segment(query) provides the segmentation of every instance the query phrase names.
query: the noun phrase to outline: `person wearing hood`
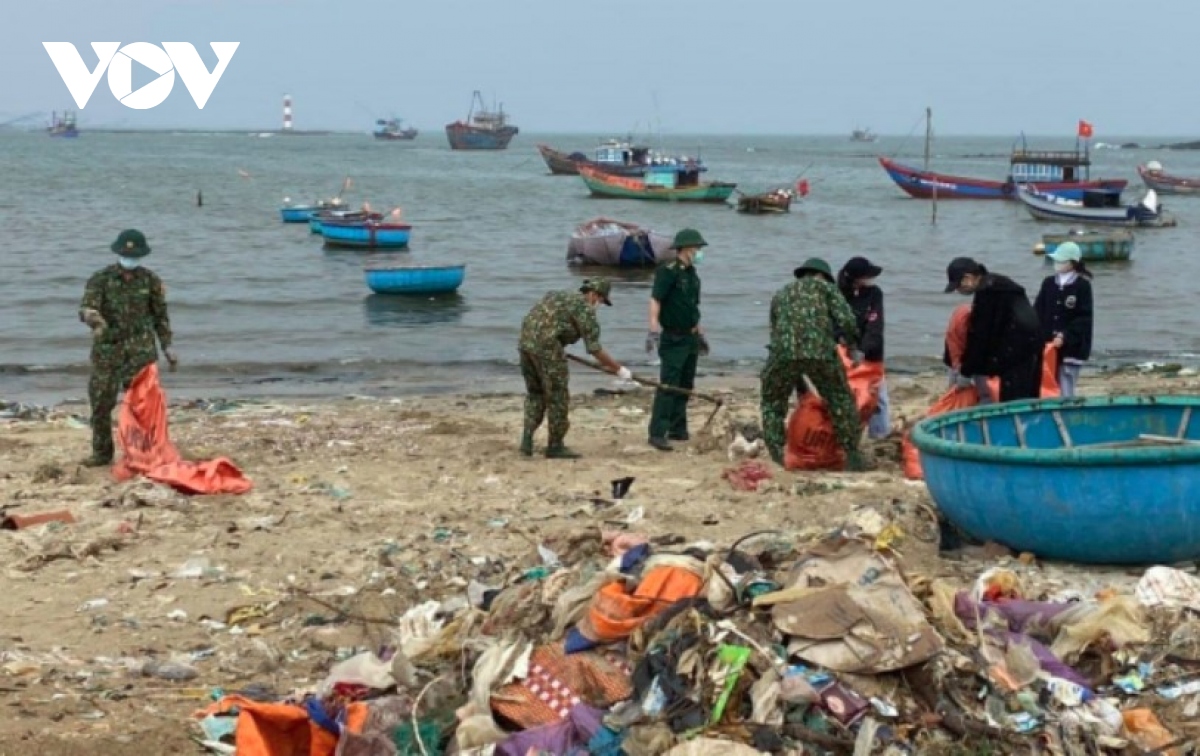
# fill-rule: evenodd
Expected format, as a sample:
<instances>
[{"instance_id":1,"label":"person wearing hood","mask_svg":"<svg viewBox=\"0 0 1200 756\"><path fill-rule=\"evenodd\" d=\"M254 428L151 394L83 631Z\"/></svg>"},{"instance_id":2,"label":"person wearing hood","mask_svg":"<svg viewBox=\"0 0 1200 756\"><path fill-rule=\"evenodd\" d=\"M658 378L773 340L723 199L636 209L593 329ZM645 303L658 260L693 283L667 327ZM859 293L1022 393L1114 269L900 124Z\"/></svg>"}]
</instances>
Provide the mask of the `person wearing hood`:
<instances>
[{"instance_id":1,"label":"person wearing hood","mask_svg":"<svg viewBox=\"0 0 1200 756\"><path fill-rule=\"evenodd\" d=\"M818 258L812 258L794 270L795 280L781 288L773 297L770 308L770 341L767 360L761 375L761 407L764 438L771 457L778 464L783 464L789 396L804 389L803 379L806 375L827 405L838 441L846 454L846 468L851 471L867 470L869 466L859 447L862 430L857 408L837 349L839 336L848 344L859 344L858 324L853 311L835 284L829 264Z\"/></svg>"},{"instance_id":2,"label":"person wearing hood","mask_svg":"<svg viewBox=\"0 0 1200 756\"><path fill-rule=\"evenodd\" d=\"M985 266L968 257L960 257L952 260L947 269L946 293L955 292L974 296L968 323L966 346L963 353L956 384L963 387L976 385L976 378L990 376L1000 377L1000 402L1038 398L1040 391L1041 358L1043 346L1041 323L1023 288L1010 278L989 272Z\"/></svg>"},{"instance_id":3,"label":"person wearing hood","mask_svg":"<svg viewBox=\"0 0 1200 756\"><path fill-rule=\"evenodd\" d=\"M1058 381L1062 397L1074 397L1081 366L1090 358L1093 334L1093 296L1090 272L1082 262L1082 251L1075 242L1064 242L1047 256L1055 265L1055 274L1044 279L1034 305L1042 326L1042 335L1045 342L1054 344L1059 350Z\"/></svg>"},{"instance_id":4,"label":"person wearing hood","mask_svg":"<svg viewBox=\"0 0 1200 756\"><path fill-rule=\"evenodd\" d=\"M884 363L884 299L882 290L875 283L875 279L882 273L882 269L862 256L849 259L839 272L837 284L855 315L859 333L858 344L851 344L850 352L852 361L857 365L862 362ZM879 382L877 398L878 406L868 423L868 436L873 439L884 439L890 431L889 402L885 378Z\"/></svg>"},{"instance_id":5,"label":"person wearing hood","mask_svg":"<svg viewBox=\"0 0 1200 756\"><path fill-rule=\"evenodd\" d=\"M112 417L120 393L128 389L132 381L144 367L157 362L160 344L172 372L176 369L178 360L172 348L172 335L163 282L156 274L140 263L151 251L144 235L135 228L120 232L111 249L117 256L117 262L93 274L87 281L79 312L79 320L88 326L92 334L90 358L92 370L87 387L91 411L92 453L84 462L85 466L98 467L112 464L115 453Z\"/></svg>"}]
</instances>

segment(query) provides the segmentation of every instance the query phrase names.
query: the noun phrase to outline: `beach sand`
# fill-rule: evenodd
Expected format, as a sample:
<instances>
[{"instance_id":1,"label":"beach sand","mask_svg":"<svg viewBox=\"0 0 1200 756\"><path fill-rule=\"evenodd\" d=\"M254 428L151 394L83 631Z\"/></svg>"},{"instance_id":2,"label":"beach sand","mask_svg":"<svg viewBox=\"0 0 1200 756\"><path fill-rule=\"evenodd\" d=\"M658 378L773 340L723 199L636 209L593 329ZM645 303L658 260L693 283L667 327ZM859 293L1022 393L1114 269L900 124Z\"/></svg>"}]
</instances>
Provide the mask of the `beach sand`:
<instances>
[{"instance_id":1,"label":"beach sand","mask_svg":"<svg viewBox=\"0 0 1200 756\"><path fill-rule=\"evenodd\" d=\"M467 581L499 582L516 567L536 565L538 544L568 559L600 548L600 531L627 528L671 544L703 540L725 546L754 531L776 530L785 538L805 541L845 522L857 504L886 508L906 533L898 547L906 573L974 579L979 564L941 558L925 485L901 478L898 437L868 446L881 468L868 474L792 473L771 465L774 476L759 492L736 492L724 478L727 439L700 435L671 455L646 445L649 390L612 396L584 393L574 397L569 444L585 456L577 462L518 457L522 397L510 395L439 396L397 399L360 397L307 402L192 402L170 408L171 435L187 459L231 458L256 484L248 495L187 497L145 481L116 484L107 471L78 467L89 448L85 405L60 405L44 417L0 423L0 500L11 514L68 509L78 521L0 533L5 600L0 611L0 754L40 752L44 756L94 752L192 753L190 714L210 702L212 691L260 683L282 692L319 683L340 652L388 643L397 616L418 603L464 595ZM1084 393L1195 393L1200 382L1193 374L1132 371L1084 377ZM943 376L891 377L894 418L917 418L942 391ZM757 399L750 379L705 380L705 391L729 390L733 402L713 422L722 436L734 417L757 418ZM142 673L150 660L182 662L195 670L195 678L178 683ZM624 501L609 503L610 481L629 475L636 479ZM693 430L700 428L710 409L701 402L691 407ZM231 609L250 607L230 632ZM576 377L575 390L587 391L587 380Z\"/></svg>"}]
</instances>

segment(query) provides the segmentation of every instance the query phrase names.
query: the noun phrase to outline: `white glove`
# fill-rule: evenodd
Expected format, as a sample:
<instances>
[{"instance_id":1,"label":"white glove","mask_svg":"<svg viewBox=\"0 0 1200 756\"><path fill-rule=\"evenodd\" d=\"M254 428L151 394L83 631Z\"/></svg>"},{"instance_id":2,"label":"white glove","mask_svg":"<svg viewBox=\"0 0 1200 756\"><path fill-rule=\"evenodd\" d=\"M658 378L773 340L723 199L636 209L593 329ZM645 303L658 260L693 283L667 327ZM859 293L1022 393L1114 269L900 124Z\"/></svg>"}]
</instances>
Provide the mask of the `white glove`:
<instances>
[{"instance_id":1,"label":"white glove","mask_svg":"<svg viewBox=\"0 0 1200 756\"><path fill-rule=\"evenodd\" d=\"M627 367L623 366L617 371L617 377L622 381L628 382L632 380L632 373Z\"/></svg>"}]
</instances>

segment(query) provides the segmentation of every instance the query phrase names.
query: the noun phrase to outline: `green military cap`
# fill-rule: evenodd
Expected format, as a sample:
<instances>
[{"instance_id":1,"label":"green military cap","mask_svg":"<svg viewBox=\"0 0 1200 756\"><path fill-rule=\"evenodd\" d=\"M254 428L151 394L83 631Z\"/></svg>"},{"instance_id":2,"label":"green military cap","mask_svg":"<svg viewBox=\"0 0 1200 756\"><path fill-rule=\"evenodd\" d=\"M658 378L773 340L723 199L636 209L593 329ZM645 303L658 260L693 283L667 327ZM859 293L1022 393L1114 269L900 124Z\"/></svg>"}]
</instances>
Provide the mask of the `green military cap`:
<instances>
[{"instance_id":1,"label":"green military cap","mask_svg":"<svg viewBox=\"0 0 1200 756\"><path fill-rule=\"evenodd\" d=\"M804 262L801 266L794 269L794 274L796 278L802 278L806 272L814 272L822 275L832 282L833 278L832 272L830 266L825 260L818 258L810 258Z\"/></svg>"},{"instance_id":2,"label":"green military cap","mask_svg":"<svg viewBox=\"0 0 1200 756\"><path fill-rule=\"evenodd\" d=\"M686 228L681 230L675 235L674 240L670 248L675 250L689 248L697 248L707 246L707 243L697 230L690 228Z\"/></svg>"},{"instance_id":3,"label":"green military cap","mask_svg":"<svg viewBox=\"0 0 1200 756\"><path fill-rule=\"evenodd\" d=\"M609 296L611 289L611 284L607 279L600 277L591 278L585 279L580 288L580 292L594 292L600 295L606 306L612 306Z\"/></svg>"},{"instance_id":4,"label":"green military cap","mask_svg":"<svg viewBox=\"0 0 1200 756\"><path fill-rule=\"evenodd\" d=\"M131 258L140 258L148 255L151 251L142 232L135 229L128 229L121 232L111 247L112 251L121 256Z\"/></svg>"}]
</instances>

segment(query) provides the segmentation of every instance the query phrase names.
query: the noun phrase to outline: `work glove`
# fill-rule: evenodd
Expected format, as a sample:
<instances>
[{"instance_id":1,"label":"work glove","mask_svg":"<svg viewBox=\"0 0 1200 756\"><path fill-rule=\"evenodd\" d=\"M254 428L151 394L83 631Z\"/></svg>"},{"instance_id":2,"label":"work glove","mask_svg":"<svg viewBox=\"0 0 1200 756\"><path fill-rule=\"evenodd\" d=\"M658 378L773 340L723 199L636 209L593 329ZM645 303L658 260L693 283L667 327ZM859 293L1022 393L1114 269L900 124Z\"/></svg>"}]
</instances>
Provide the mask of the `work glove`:
<instances>
[{"instance_id":1,"label":"work glove","mask_svg":"<svg viewBox=\"0 0 1200 756\"><path fill-rule=\"evenodd\" d=\"M648 353L654 353L658 351L660 340L660 336L659 332L653 331L649 331L646 338L645 345L645 351Z\"/></svg>"},{"instance_id":2,"label":"work glove","mask_svg":"<svg viewBox=\"0 0 1200 756\"><path fill-rule=\"evenodd\" d=\"M626 367L622 365L617 372L617 376L621 381L628 382L632 380L632 372Z\"/></svg>"},{"instance_id":3,"label":"work glove","mask_svg":"<svg viewBox=\"0 0 1200 756\"><path fill-rule=\"evenodd\" d=\"M168 363L168 370L173 373L177 371L178 362L178 358L175 352L172 349L168 348L163 350Z\"/></svg>"},{"instance_id":4,"label":"work glove","mask_svg":"<svg viewBox=\"0 0 1200 756\"><path fill-rule=\"evenodd\" d=\"M859 367L866 357L863 352L857 349L851 349L849 352L849 357L853 367Z\"/></svg>"},{"instance_id":5,"label":"work glove","mask_svg":"<svg viewBox=\"0 0 1200 756\"><path fill-rule=\"evenodd\" d=\"M698 334L699 356L708 356L710 352L710 347L707 339L704 334Z\"/></svg>"},{"instance_id":6,"label":"work glove","mask_svg":"<svg viewBox=\"0 0 1200 756\"><path fill-rule=\"evenodd\" d=\"M975 385L973 377L964 375L960 373L955 378L955 387L961 389L971 388Z\"/></svg>"}]
</instances>

